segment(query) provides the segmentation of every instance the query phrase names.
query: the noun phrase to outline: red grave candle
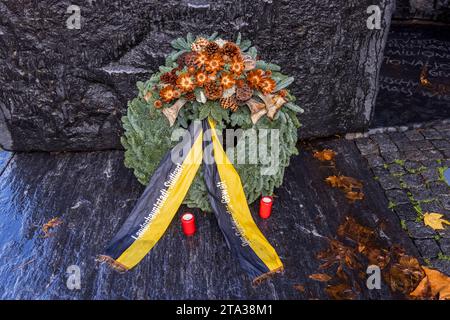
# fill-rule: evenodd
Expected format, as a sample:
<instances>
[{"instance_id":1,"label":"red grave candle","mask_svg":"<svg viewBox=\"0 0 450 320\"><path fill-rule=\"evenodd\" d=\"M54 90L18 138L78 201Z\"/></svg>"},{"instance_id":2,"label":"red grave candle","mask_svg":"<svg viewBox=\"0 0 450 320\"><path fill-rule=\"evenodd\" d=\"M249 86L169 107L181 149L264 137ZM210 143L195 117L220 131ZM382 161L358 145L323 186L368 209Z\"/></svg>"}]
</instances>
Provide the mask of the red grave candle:
<instances>
[{"instance_id":1,"label":"red grave candle","mask_svg":"<svg viewBox=\"0 0 450 320\"><path fill-rule=\"evenodd\" d=\"M272 209L273 201L273 197L269 196L262 196L260 202L260 209L259 214L261 218L266 219L270 217Z\"/></svg>"},{"instance_id":2,"label":"red grave candle","mask_svg":"<svg viewBox=\"0 0 450 320\"><path fill-rule=\"evenodd\" d=\"M182 226L183 231L185 235L190 236L194 234L196 230L195 223L195 219L193 214L188 212L188 213L183 214L181 218Z\"/></svg>"}]
</instances>

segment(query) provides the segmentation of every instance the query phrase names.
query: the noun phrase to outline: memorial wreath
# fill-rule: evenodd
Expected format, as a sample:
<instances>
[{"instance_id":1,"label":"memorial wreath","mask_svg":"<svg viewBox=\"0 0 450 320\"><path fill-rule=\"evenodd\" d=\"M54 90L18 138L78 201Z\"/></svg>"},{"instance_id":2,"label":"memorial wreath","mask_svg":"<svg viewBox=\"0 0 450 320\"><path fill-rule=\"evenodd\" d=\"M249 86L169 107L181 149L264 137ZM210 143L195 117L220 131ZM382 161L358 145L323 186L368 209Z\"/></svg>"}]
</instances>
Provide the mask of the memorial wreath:
<instances>
[{"instance_id":1,"label":"memorial wreath","mask_svg":"<svg viewBox=\"0 0 450 320\"><path fill-rule=\"evenodd\" d=\"M137 83L139 93L137 97L129 102L127 114L123 119L124 133L122 143L126 150L125 157L125 165L133 170L138 180L144 185L148 183L162 158L177 143L171 139L173 131L178 128L187 128L192 121L210 118L214 120L218 131L227 128L239 129L279 129L279 165L273 174L267 175L262 172L263 163L249 164L231 160L243 182L244 190L248 203L254 202L261 194L270 195L282 184L285 168L289 165L290 157L296 154L297 130L300 126L296 114L304 111L294 103L296 99L287 88L295 79L282 74L278 65L260 60L256 49L249 40L242 40L240 33L235 43L218 38L216 33L209 37L194 37L189 33L186 38L179 38L170 43L174 49L167 57L164 65L146 81ZM199 208L205 211L212 211L207 196L207 190L199 170L183 202L186 206ZM236 140L235 149L239 148L244 141ZM259 144L268 142L259 140ZM238 152L232 152L236 157Z\"/></svg>"}]
</instances>

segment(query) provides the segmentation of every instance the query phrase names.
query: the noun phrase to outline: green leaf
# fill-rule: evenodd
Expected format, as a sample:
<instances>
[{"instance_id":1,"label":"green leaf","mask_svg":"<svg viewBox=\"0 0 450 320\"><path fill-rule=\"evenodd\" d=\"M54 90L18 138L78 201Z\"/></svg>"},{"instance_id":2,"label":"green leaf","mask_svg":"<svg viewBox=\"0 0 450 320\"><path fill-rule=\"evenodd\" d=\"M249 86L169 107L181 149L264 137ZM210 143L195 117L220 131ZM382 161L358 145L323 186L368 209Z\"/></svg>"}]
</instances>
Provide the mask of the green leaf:
<instances>
[{"instance_id":1,"label":"green leaf","mask_svg":"<svg viewBox=\"0 0 450 320\"><path fill-rule=\"evenodd\" d=\"M233 126L238 126L244 128L248 128L252 126L249 109L246 107L240 107L237 112L232 113L230 118L232 127Z\"/></svg>"},{"instance_id":2,"label":"green leaf","mask_svg":"<svg viewBox=\"0 0 450 320\"><path fill-rule=\"evenodd\" d=\"M245 40L241 41L240 47L242 52L244 52L248 49L250 48L251 44L252 44L250 40Z\"/></svg>"},{"instance_id":3,"label":"green leaf","mask_svg":"<svg viewBox=\"0 0 450 320\"><path fill-rule=\"evenodd\" d=\"M179 57L183 54L189 51L185 50L181 50L179 51L174 51L166 58L165 62L166 66L172 66L173 63L176 62Z\"/></svg>"},{"instance_id":4,"label":"green leaf","mask_svg":"<svg viewBox=\"0 0 450 320\"><path fill-rule=\"evenodd\" d=\"M144 82L140 81L139 80L136 84L137 87L139 91L141 91L145 90L145 86Z\"/></svg>"},{"instance_id":5,"label":"green leaf","mask_svg":"<svg viewBox=\"0 0 450 320\"><path fill-rule=\"evenodd\" d=\"M285 114L281 109L280 111L279 109L278 114L282 122L285 124L287 123L287 118Z\"/></svg>"},{"instance_id":6,"label":"green leaf","mask_svg":"<svg viewBox=\"0 0 450 320\"><path fill-rule=\"evenodd\" d=\"M176 39L171 42L172 47L179 50L188 50L190 49L190 45L188 45L188 44L184 38L181 37Z\"/></svg>"},{"instance_id":7,"label":"green leaf","mask_svg":"<svg viewBox=\"0 0 450 320\"><path fill-rule=\"evenodd\" d=\"M194 39L192 33L189 32L187 35L186 40L187 38L187 44L190 45L194 42Z\"/></svg>"},{"instance_id":8,"label":"green leaf","mask_svg":"<svg viewBox=\"0 0 450 320\"><path fill-rule=\"evenodd\" d=\"M223 116L222 118L222 113L216 108L212 108L211 111L211 117L218 123L222 122Z\"/></svg>"},{"instance_id":9,"label":"green leaf","mask_svg":"<svg viewBox=\"0 0 450 320\"><path fill-rule=\"evenodd\" d=\"M199 120L202 120L206 118L210 115L210 109L209 105L205 104L201 104L199 108Z\"/></svg>"},{"instance_id":10,"label":"green leaf","mask_svg":"<svg viewBox=\"0 0 450 320\"><path fill-rule=\"evenodd\" d=\"M277 92L287 87L294 82L295 79L293 77L289 77L279 82L276 87L274 91L275 92Z\"/></svg>"},{"instance_id":11,"label":"green leaf","mask_svg":"<svg viewBox=\"0 0 450 320\"><path fill-rule=\"evenodd\" d=\"M188 128L188 124L186 118L185 111L186 110L182 108L179 113L177 120L181 127L185 128L186 129Z\"/></svg>"},{"instance_id":12,"label":"green leaf","mask_svg":"<svg viewBox=\"0 0 450 320\"><path fill-rule=\"evenodd\" d=\"M218 34L218 32L214 32L208 39L209 41L213 41L217 38Z\"/></svg>"},{"instance_id":13,"label":"green leaf","mask_svg":"<svg viewBox=\"0 0 450 320\"><path fill-rule=\"evenodd\" d=\"M242 37L241 32L239 32L237 38L235 42L237 46L238 45L239 46L241 42Z\"/></svg>"},{"instance_id":14,"label":"green leaf","mask_svg":"<svg viewBox=\"0 0 450 320\"><path fill-rule=\"evenodd\" d=\"M161 73L165 73L173 71L172 70L172 68L170 67L164 66L160 66L159 69Z\"/></svg>"},{"instance_id":15,"label":"green leaf","mask_svg":"<svg viewBox=\"0 0 450 320\"><path fill-rule=\"evenodd\" d=\"M180 38L178 38L171 41L171 46L175 49L179 50L183 50L184 48L180 42Z\"/></svg>"},{"instance_id":16,"label":"green leaf","mask_svg":"<svg viewBox=\"0 0 450 320\"><path fill-rule=\"evenodd\" d=\"M297 113L304 113L304 110L302 108L295 104L291 102L289 102L285 104L286 107L293 111Z\"/></svg>"},{"instance_id":17,"label":"green leaf","mask_svg":"<svg viewBox=\"0 0 450 320\"><path fill-rule=\"evenodd\" d=\"M256 68L264 70L279 71L281 70L281 67L275 64L264 62L266 61L259 60L257 61L256 62Z\"/></svg>"},{"instance_id":18,"label":"green leaf","mask_svg":"<svg viewBox=\"0 0 450 320\"><path fill-rule=\"evenodd\" d=\"M254 59L256 59L257 53L257 49L255 47L251 47L248 51L247 54L251 56Z\"/></svg>"}]
</instances>

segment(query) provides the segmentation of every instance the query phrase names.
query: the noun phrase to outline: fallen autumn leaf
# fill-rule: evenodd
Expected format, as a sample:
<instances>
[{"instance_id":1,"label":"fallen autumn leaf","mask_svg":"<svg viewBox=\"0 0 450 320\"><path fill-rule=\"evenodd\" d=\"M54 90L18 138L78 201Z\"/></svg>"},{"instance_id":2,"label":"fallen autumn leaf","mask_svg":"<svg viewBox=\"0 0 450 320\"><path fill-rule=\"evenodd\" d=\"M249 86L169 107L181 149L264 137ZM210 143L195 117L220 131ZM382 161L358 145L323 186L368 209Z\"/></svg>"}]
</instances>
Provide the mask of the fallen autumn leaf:
<instances>
[{"instance_id":1,"label":"fallen autumn leaf","mask_svg":"<svg viewBox=\"0 0 450 320\"><path fill-rule=\"evenodd\" d=\"M310 279L323 282L327 282L327 281L331 280L331 276L328 275L323 273L318 273L316 274L311 274L309 277Z\"/></svg>"},{"instance_id":2,"label":"fallen autumn leaf","mask_svg":"<svg viewBox=\"0 0 450 320\"><path fill-rule=\"evenodd\" d=\"M425 225L430 227L435 230L440 230L444 229L444 224L450 225L449 221L442 218L443 216L442 214L436 213L428 213L428 212L424 214L424 223Z\"/></svg>"},{"instance_id":3,"label":"fallen autumn leaf","mask_svg":"<svg viewBox=\"0 0 450 320\"><path fill-rule=\"evenodd\" d=\"M321 151L317 151L313 153L314 158L318 159L320 161L333 161L337 153L330 149L325 149Z\"/></svg>"}]
</instances>

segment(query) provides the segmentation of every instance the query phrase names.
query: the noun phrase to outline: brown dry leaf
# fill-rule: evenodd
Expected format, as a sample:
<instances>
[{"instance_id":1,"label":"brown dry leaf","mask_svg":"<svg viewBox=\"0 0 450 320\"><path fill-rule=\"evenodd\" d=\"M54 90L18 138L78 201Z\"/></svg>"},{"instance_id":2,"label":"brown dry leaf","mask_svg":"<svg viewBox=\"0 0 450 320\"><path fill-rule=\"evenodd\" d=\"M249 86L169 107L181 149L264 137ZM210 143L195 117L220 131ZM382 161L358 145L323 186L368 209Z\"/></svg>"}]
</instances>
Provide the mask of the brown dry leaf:
<instances>
[{"instance_id":1,"label":"brown dry leaf","mask_svg":"<svg viewBox=\"0 0 450 320\"><path fill-rule=\"evenodd\" d=\"M329 274L319 273L315 273L317 274L311 274L309 277L310 279L323 282L327 282L327 281L331 280L331 276L327 275Z\"/></svg>"},{"instance_id":2,"label":"brown dry leaf","mask_svg":"<svg viewBox=\"0 0 450 320\"><path fill-rule=\"evenodd\" d=\"M410 296L417 298L428 299L432 299L436 297L440 300L450 300L450 277L447 276L436 270L431 269L426 267L422 267L426 275L419 284L414 291L410 293Z\"/></svg>"},{"instance_id":3,"label":"brown dry leaf","mask_svg":"<svg viewBox=\"0 0 450 320\"><path fill-rule=\"evenodd\" d=\"M420 78L420 82L422 86L426 87L430 87L431 85L430 81L428 80L427 73L427 68L428 67L424 66L421 71Z\"/></svg>"},{"instance_id":4,"label":"brown dry leaf","mask_svg":"<svg viewBox=\"0 0 450 320\"><path fill-rule=\"evenodd\" d=\"M379 248L365 247L362 253L366 256L368 260L371 265L376 265L381 268L379 269L384 269L389 263L391 259L389 251L383 248Z\"/></svg>"},{"instance_id":5,"label":"brown dry leaf","mask_svg":"<svg viewBox=\"0 0 450 320\"><path fill-rule=\"evenodd\" d=\"M417 259L413 257L405 255L401 255L397 263L393 264L386 276L389 284L393 292L400 292L404 294L408 294L414 290L418 285L420 281L424 278L425 274L419 263Z\"/></svg>"},{"instance_id":6,"label":"brown dry leaf","mask_svg":"<svg viewBox=\"0 0 450 320\"><path fill-rule=\"evenodd\" d=\"M325 179L325 181L331 185L333 187L344 189L344 191L351 191L354 189L362 189L363 185L362 182L354 178L346 176L337 176L333 175L335 176L330 176Z\"/></svg>"},{"instance_id":7,"label":"brown dry leaf","mask_svg":"<svg viewBox=\"0 0 450 320\"><path fill-rule=\"evenodd\" d=\"M349 278L348 274L344 271L344 268L342 264L341 263L337 269L336 274L336 278L341 279L339 280L346 282L344 283L348 283L349 279Z\"/></svg>"},{"instance_id":8,"label":"brown dry leaf","mask_svg":"<svg viewBox=\"0 0 450 320\"><path fill-rule=\"evenodd\" d=\"M340 283L340 284L328 286L325 290L331 299L338 300L352 300L356 298L356 294L348 284L344 283Z\"/></svg>"},{"instance_id":9,"label":"brown dry leaf","mask_svg":"<svg viewBox=\"0 0 450 320\"><path fill-rule=\"evenodd\" d=\"M317 258L326 262L319 266L319 269L323 270L329 268L335 264L346 265L351 269L360 268L361 266L357 260L356 255L356 250L350 247L346 246L340 242L336 240L331 240L329 248L325 251L320 252L317 257Z\"/></svg>"},{"instance_id":10,"label":"brown dry leaf","mask_svg":"<svg viewBox=\"0 0 450 320\"><path fill-rule=\"evenodd\" d=\"M304 293L305 291L305 287L301 284L295 284L294 287L294 289L300 292Z\"/></svg>"},{"instance_id":11,"label":"brown dry leaf","mask_svg":"<svg viewBox=\"0 0 450 320\"><path fill-rule=\"evenodd\" d=\"M338 176L334 175L326 178L325 181L332 187L342 189L346 194L346 198L351 202L358 200L362 200L364 197L362 190L363 185L362 182L354 178L346 176Z\"/></svg>"},{"instance_id":12,"label":"brown dry leaf","mask_svg":"<svg viewBox=\"0 0 450 320\"><path fill-rule=\"evenodd\" d=\"M425 225L430 227L435 230L443 230L444 228L443 224L445 224L450 225L450 221L443 219L443 214L435 213L428 213L428 212L424 214L424 223Z\"/></svg>"},{"instance_id":13,"label":"brown dry leaf","mask_svg":"<svg viewBox=\"0 0 450 320\"><path fill-rule=\"evenodd\" d=\"M345 237L351 239L357 243L357 251L362 254L366 256L371 264L379 266L383 270L390 261L390 255L388 250L382 248L378 248L375 244L377 241L377 235L375 231L371 229L360 224L352 217L347 216L344 223L341 224L338 228L337 234L341 237Z\"/></svg>"},{"instance_id":14,"label":"brown dry leaf","mask_svg":"<svg viewBox=\"0 0 450 320\"><path fill-rule=\"evenodd\" d=\"M321 151L317 151L313 153L314 158L315 158L321 161L333 161L337 153L330 149L325 149Z\"/></svg>"},{"instance_id":15,"label":"brown dry leaf","mask_svg":"<svg viewBox=\"0 0 450 320\"><path fill-rule=\"evenodd\" d=\"M56 218L53 218L42 226L42 230L44 233L44 238L47 238L51 236L52 235L49 231L59 225L62 224L62 220L58 217L54 217Z\"/></svg>"},{"instance_id":16,"label":"brown dry leaf","mask_svg":"<svg viewBox=\"0 0 450 320\"><path fill-rule=\"evenodd\" d=\"M353 203L354 202L357 200L363 200L364 196L365 195L361 192L350 191L346 193L346 197L349 201Z\"/></svg>"},{"instance_id":17,"label":"brown dry leaf","mask_svg":"<svg viewBox=\"0 0 450 320\"><path fill-rule=\"evenodd\" d=\"M353 217L347 216L344 223L343 223L338 227L337 234L342 237L346 237L358 243L360 246L365 247L369 242L374 241L375 237L375 231L372 230L358 223ZM362 252L364 248L358 248L358 252Z\"/></svg>"},{"instance_id":18,"label":"brown dry leaf","mask_svg":"<svg viewBox=\"0 0 450 320\"><path fill-rule=\"evenodd\" d=\"M333 175L326 178L325 181L332 187L339 188L340 186L340 180L338 176Z\"/></svg>"}]
</instances>

